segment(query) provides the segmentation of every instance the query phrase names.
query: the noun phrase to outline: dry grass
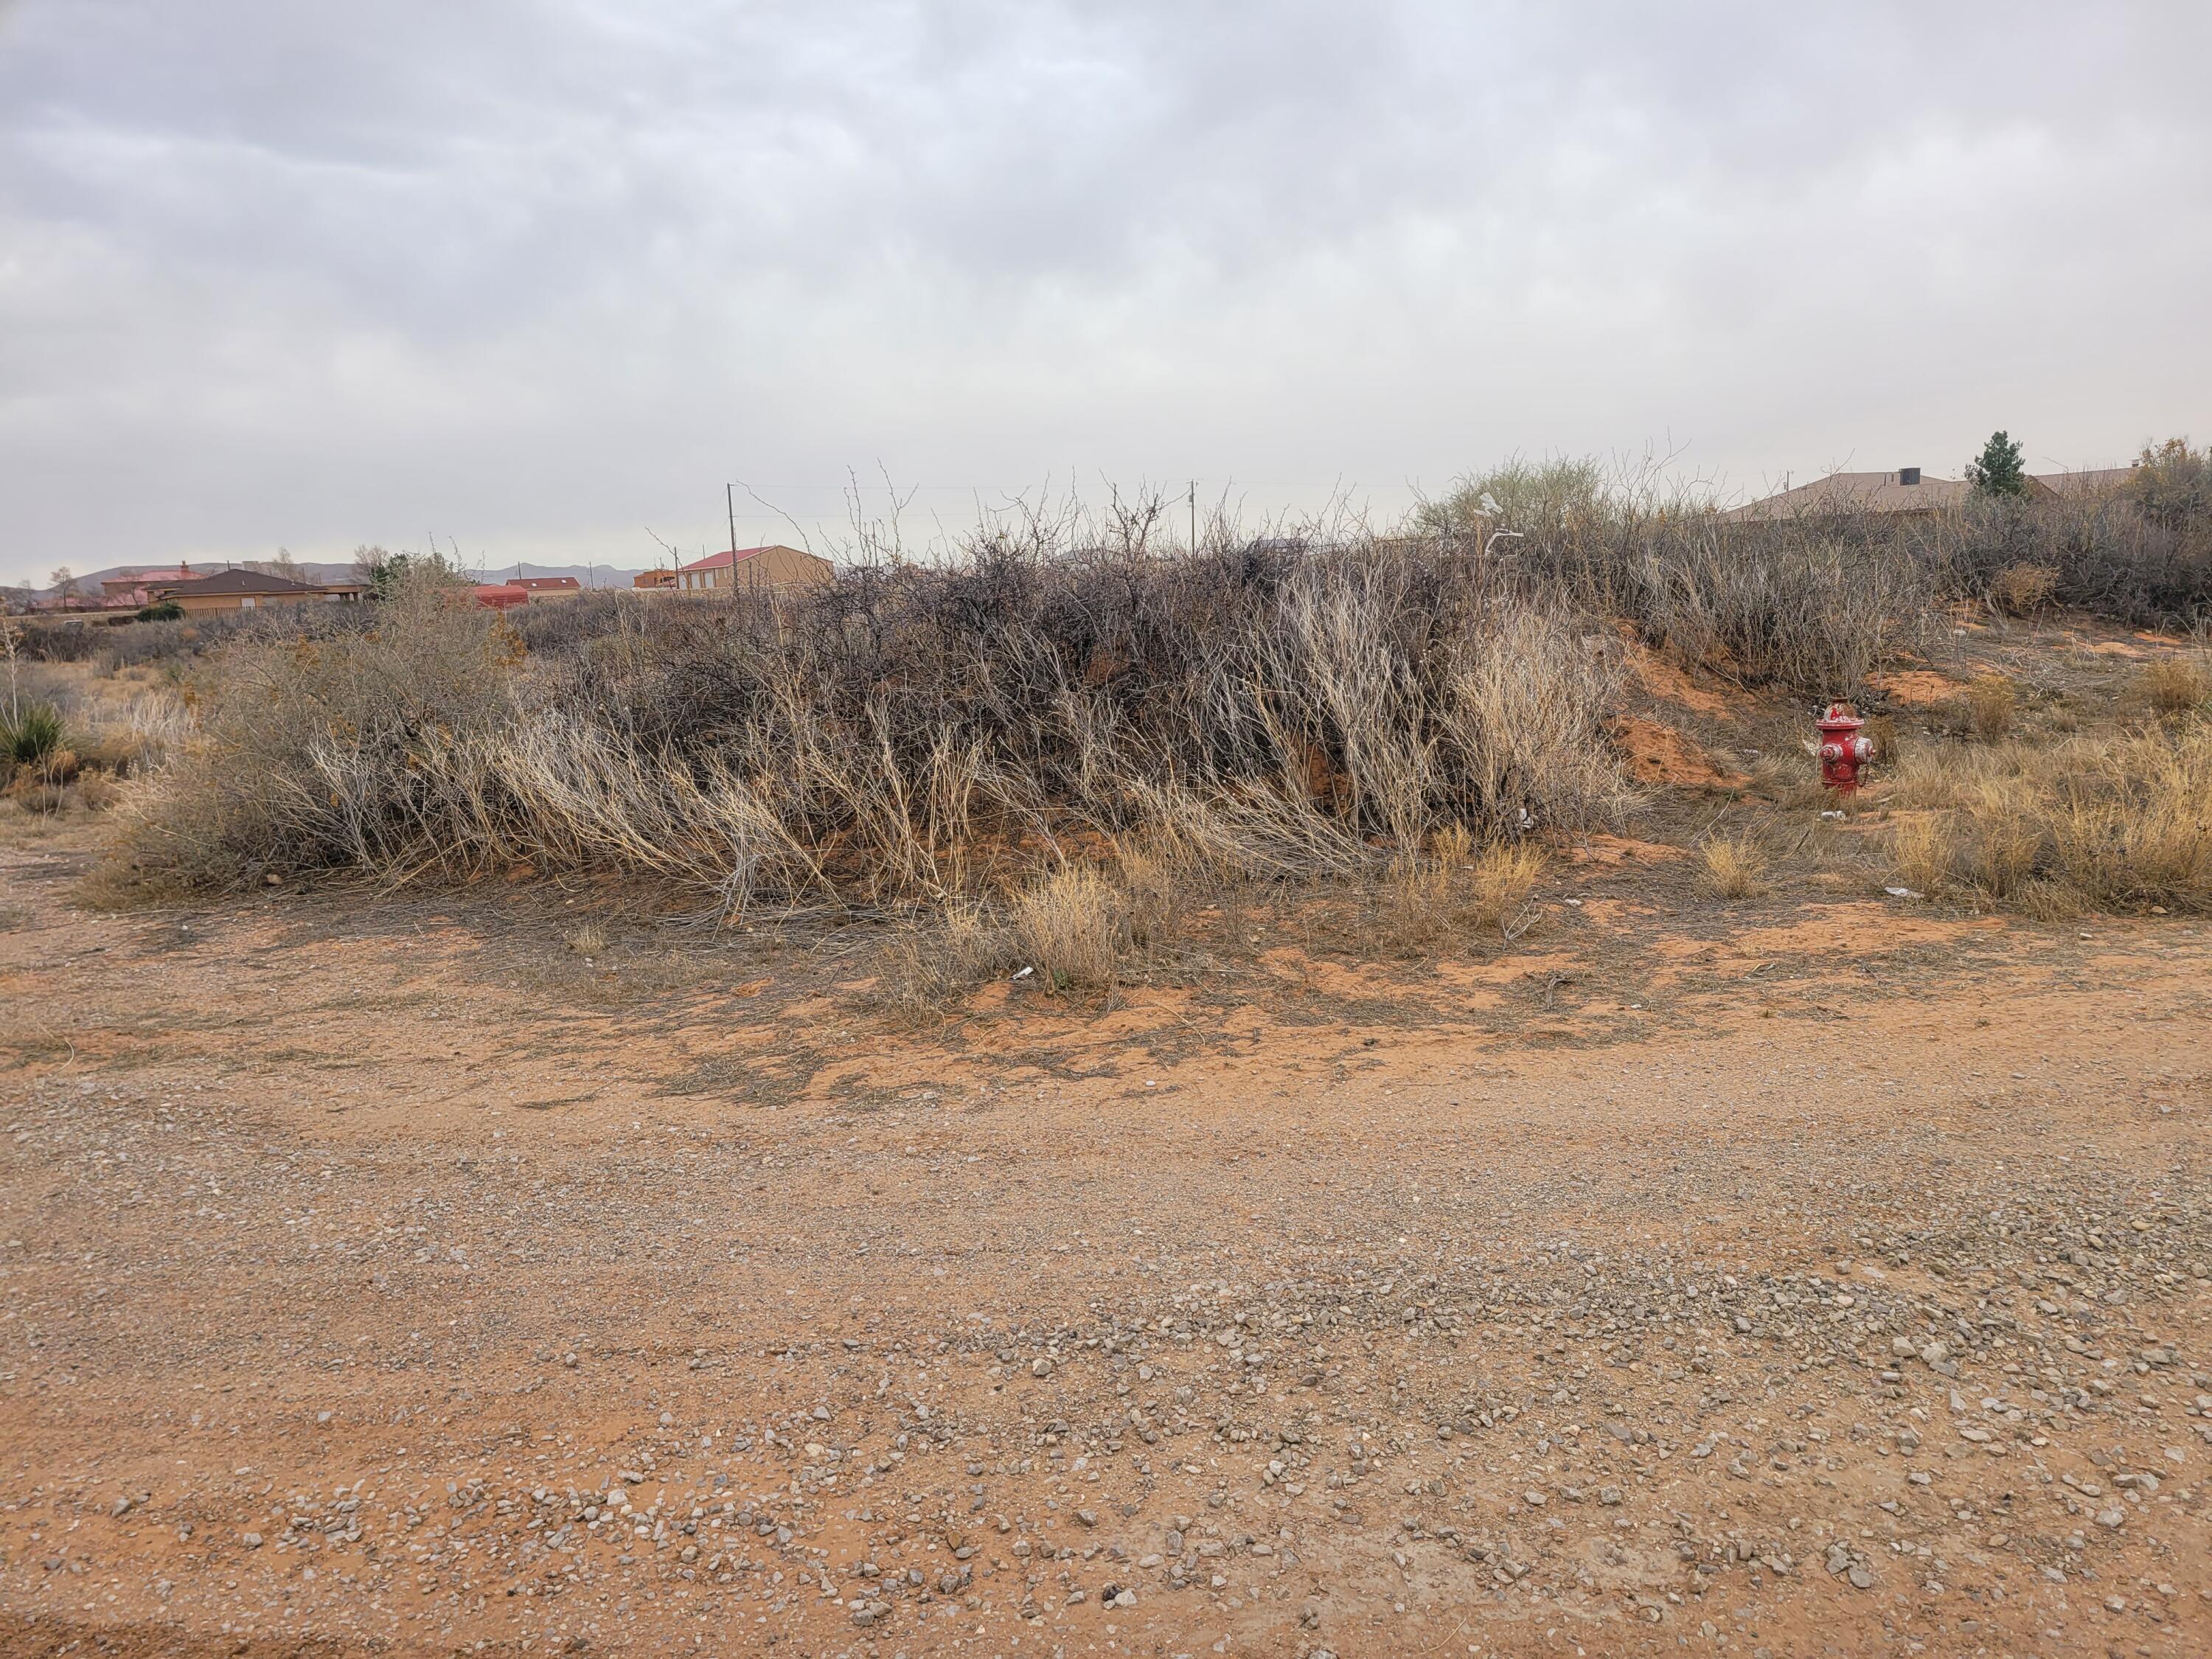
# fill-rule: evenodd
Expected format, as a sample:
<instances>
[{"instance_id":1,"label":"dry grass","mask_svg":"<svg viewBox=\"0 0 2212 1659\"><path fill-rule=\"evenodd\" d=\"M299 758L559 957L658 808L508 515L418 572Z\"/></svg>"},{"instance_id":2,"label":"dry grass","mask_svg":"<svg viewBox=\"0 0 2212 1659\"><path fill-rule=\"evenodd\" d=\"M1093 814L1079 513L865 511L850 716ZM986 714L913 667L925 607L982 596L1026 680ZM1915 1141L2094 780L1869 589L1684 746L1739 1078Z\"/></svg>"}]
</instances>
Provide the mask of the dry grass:
<instances>
[{"instance_id":1,"label":"dry grass","mask_svg":"<svg viewBox=\"0 0 2212 1659\"><path fill-rule=\"evenodd\" d=\"M941 1021L949 1008L973 992L986 979L1007 972L1012 948L1009 933L997 914L979 902L957 901L896 927L877 952L875 963L881 1001L892 1012L920 1024Z\"/></svg>"},{"instance_id":2,"label":"dry grass","mask_svg":"<svg viewBox=\"0 0 2212 1659\"><path fill-rule=\"evenodd\" d=\"M1052 991L1097 990L1112 986L1128 942L1127 895L1102 872L1087 865L1066 867L1016 894L1008 908L1006 929L1012 949Z\"/></svg>"},{"instance_id":3,"label":"dry grass","mask_svg":"<svg viewBox=\"0 0 2212 1659\"><path fill-rule=\"evenodd\" d=\"M1998 740L2010 732L2018 707L2017 689L2010 679L1998 673L1979 675L1967 685L1960 700L1965 726L1975 737L1985 742Z\"/></svg>"},{"instance_id":4,"label":"dry grass","mask_svg":"<svg viewBox=\"0 0 2212 1659\"><path fill-rule=\"evenodd\" d=\"M1732 901L1763 896L1771 891L1767 854L1745 832L1731 836L1712 836L1705 842L1700 849L1703 867L1698 879L1701 889L1715 897Z\"/></svg>"},{"instance_id":5,"label":"dry grass","mask_svg":"<svg viewBox=\"0 0 2212 1659\"><path fill-rule=\"evenodd\" d=\"M1396 954L1411 954L1424 951L1454 931L1452 912L1455 871L1440 860L1415 855L1396 860L1385 872L1376 896L1376 943Z\"/></svg>"},{"instance_id":6,"label":"dry grass","mask_svg":"<svg viewBox=\"0 0 2212 1659\"><path fill-rule=\"evenodd\" d=\"M2157 657L2140 666L2134 678L2133 692L2146 707L2160 715L2171 716L2200 709L2212 703L2212 670L2200 656L2174 654Z\"/></svg>"},{"instance_id":7,"label":"dry grass","mask_svg":"<svg viewBox=\"0 0 2212 1659\"><path fill-rule=\"evenodd\" d=\"M564 933L563 941L569 952L588 958L597 958L605 955L608 947L608 937L604 928L596 923L586 923Z\"/></svg>"},{"instance_id":8,"label":"dry grass","mask_svg":"<svg viewBox=\"0 0 2212 1659\"><path fill-rule=\"evenodd\" d=\"M1486 934L1500 938L1519 937L1532 920L1528 901L1547 866L1542 849L1527 842L1496 842L1478 850L1464 827L1454 826L1434 837L1429 854L1395 860L1383 876L1376 904L1377 944L1401 954L1419 952Z\"/></svg>"},{"instance_id":9,"label":"dry grass","mask_svg":"<svg viewBox=\"0 0 2212 1659\"><path fill-rule=\"evenodd\" d=\"M1468 870L1466 916L1473 927L1504 936L1525 931L1529 898L1545 871L1547 858L1540 848L1526 842L1496 845L1486 849Z\"/></svg>"},{"instance_id":10,"label":"dry grass","mask_svg":"<svg viewBox=\"0 0 2212 1659\"><path fill-rule=\"evenodd\" d=\"M2156 730L2099 738L2081 736L2055 748L1953 750L1917 759L1900 775L1894 799L1917 811L1894 830L1891 854L1903 884L1928 896L1999 905L2053 919L2087 910L2200 912L2212 907L2212 726L2197 720L2179 731Z\"/></svg>"}]
</instances>

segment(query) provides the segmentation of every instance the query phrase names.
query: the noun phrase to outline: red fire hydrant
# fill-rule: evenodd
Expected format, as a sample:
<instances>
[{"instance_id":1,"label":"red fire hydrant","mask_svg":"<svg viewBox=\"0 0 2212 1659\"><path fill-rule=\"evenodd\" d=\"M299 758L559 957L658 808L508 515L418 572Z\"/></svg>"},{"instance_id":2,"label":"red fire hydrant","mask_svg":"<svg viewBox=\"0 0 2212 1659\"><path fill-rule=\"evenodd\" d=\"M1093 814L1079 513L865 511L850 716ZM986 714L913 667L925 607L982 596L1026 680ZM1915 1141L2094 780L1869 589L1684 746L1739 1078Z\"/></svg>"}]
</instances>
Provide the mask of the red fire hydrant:
<instances>
[{"instance_id":1,"label":"red fire hydrant","mask_svg":"<svg viewBox=\"0 0 2212 1659\"><path fill-rule=\"evenodd\" d=\"M1839 702L1832 704L1815 723L1823 738L1818 750L1824 785L1842 793L1857 790L1863 769L1871 762L1875 745L1860 732L1865 722Z\"/></svg>"}]
</instances>

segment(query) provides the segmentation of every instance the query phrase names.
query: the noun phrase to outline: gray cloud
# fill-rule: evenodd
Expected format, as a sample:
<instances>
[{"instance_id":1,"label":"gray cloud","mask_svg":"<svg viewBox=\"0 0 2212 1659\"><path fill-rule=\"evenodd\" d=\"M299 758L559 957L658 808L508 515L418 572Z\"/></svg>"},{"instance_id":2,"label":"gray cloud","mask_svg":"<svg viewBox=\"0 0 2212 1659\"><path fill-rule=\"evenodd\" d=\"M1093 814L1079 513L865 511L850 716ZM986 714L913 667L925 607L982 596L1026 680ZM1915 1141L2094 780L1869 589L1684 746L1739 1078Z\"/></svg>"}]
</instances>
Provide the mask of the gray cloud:
<instances>
[{"instance_id":1,"label":"gray cloud","mask_svg":"<svg viewBox=\"0 0 2212 1659\"><path fill-rule=\"evenodd\" d=\"M705 4L705 0L403 0L343 10L263 0L27 0L0 13L0 576L182 555L323 554L436 532L493 559L646 558L643 522L690 542L716 538L721 482L744 477L804 520L840 516L835 486L848 465L928 485L917 507L966 517L969 486L1198 476L1261 507L1313 505L1342 483L1380 509L1504 450L1685 448L1686 464L1745 489L1844 460L1950 468L1996 424L2025 434L2039 464L2100 464L2200 416L2212 354L2200 298L2212 259L2212 128L2197 82L2212 27L2197 5L1863 7L1240 3Z\"/></svg>"}]
</instances>

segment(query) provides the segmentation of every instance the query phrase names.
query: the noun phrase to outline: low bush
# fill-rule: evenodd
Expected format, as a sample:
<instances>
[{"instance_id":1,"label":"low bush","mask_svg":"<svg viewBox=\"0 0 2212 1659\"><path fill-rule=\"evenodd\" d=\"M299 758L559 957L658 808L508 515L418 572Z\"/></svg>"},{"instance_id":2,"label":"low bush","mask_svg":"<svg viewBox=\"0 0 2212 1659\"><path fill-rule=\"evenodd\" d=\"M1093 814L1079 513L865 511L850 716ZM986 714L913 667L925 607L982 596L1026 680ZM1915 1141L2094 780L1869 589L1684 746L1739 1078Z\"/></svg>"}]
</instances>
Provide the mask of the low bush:
<instances>
[{"instance_id":1,"label":"low bush","mask_svg":"<svg viewBox=\"0 0 2212 1659\"><path fill-rule=\"evenodd\" d=\"M1979 675L1969 683L1960 700L1965 726L1973 736L1986 742L2004 738L2011 731L2018 705L2017 690L2012 680L1998 673Z\"/></svg>"},{"instance_id":2,"label":"low bush","mask_svg":"<svg viewBox=\"0 0 2212 1659\"><path fill-rule=\"evenodd\" d=\"M1128 943L1128 907L1125 894L1100 869L1085 865L1062 868L1016 893L1008 907L1007 933L1012 950L1054 990L1097 990L1112 985Z\"/></svg>"},{"instance_id":3,"label":"low bush","mask_svg":"<svg viewBox=\"0 0 2212 1659\"><path fill-rule=\"evenodd\" d=\"M1953 595L1970 599L1987 596L1997 608L2019 616L2051 604L2067 605L2135 627L2188 626L2212 613L2212 516L2185 507L2179 487L2156 507L2132 473L2128 485L2027 501L1977 495L1966 507L1899 527L1916 557Z\"/></svg>"},{"instance_id":4,"label":"low bush","mask_svg":"<svg viewBox=\"0 0 2212 1659\"><path fill-rule=\"evenodd\" d=\"M464 798L471 758L513 724L512 651L491 613L451 605L426 589L404 594L381 611L377 628L324 639L242 636L234 641L201 702L198 732L134 809L119 856L139 874L166 883L216 887L250 884L272 871L347 867L403 878L428 863L459 872L479 862Z\"/></svg>"},{"instance_id":5,"label":"low bush","mask_svg":"<svg viewBox=\"0 0 2212 1659\"><path fill-rule=\"evenodd\" d=\"M1541 848L1525 842L1491 846L1474 860L1468 872L1466 918L1474 929L1503 936L1520 932L1526 923L1530 896L1544 872L1546 860Z\"/></svg>"}]
</instances>

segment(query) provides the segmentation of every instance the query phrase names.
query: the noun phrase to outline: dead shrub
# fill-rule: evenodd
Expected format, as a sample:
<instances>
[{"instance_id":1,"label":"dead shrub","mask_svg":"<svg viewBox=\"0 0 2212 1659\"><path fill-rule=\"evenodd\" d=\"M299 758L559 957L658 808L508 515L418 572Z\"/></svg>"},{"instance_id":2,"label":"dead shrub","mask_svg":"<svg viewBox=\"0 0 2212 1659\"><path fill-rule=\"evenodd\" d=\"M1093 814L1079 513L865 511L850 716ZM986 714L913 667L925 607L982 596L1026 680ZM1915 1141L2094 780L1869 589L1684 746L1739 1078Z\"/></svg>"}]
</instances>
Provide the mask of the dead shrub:
<instances>
[{"instance_id":1,"label":"dead shrub","mask_svg":"<svg viewBox=\"0 0 2212 1659\"><path fill-rule=\"evenodd\" d=\"M2212 702L2212 672L2201 659L2176 654L2159 656L2142 665L2134 677L2133 693L2145 706L2161 716L2177 715L2203 708Z\"/></svg>"},{"instance_id":2,"label":"dead shrub","mask_svg":"<svg viewBox=\"0 0 2212 1659\"><path fill-rule=\"evenodd\" d=\"M1699 879L1702 889L1714 897L1732 901L1763 896L1772 890L1768 876L1769 860L1765 851L1746 832L1729 836L1713 836L1705 841L1700 850L1703 866Z\"/></svg>"},{"instance_id":3,"label":"dead shrub","mask_svg":"<svg viewBox=\"0 0 2212 1659\"><path fill-rule=\"evenodd\" d=\"M109 811L123 798L124 787L112 772L88 767L79 774L75 781L75 792L77 803L88 811L100 812Z\"/></svg>"},{"instance_id":4,"label":"dead shrub","mask_svg":"<svg viewBox=\"0 0 2212 1659\"><path fill-rule=\"evenodd\" d=\"M344 867L402 879L434 866L459 875L486 864L483 825L473 821L466 784L484 769L475 763L513 726L512 658L492 614L455 605L428 586L404 588L367 632L234 645L200 701L200 726L152 790L133 799L117 857L140 877L190 888L248 886L271 871Z\"/></svg>"},{"instance_id":5,"label":"dead shrub","mask_svg":"<svg viewBox=\"0 0 2212 1659\"><path fill-rule=\"evenodd\" d=\"M2058 571L2048 565L2018 562L2001 568L1990 580L1988 595L1991 605L2000 613L2014 617L2027 617L2050 607L2057 598L2059 584Z\"/></svg>"},{"instance_id":6,"label":"dead shrub","mask_svg":"<svg viewBox=\"0 0 2212 1659\"><path fill-rule=\"evenodd\" d=\"M604 928L597 923L586 923L563 934L563 941L569 952L589 958L596 958L605 955L608 947L608 937Z\"/></svg>"},{"instance_id":7,"label":"dead shrub","mask_svg":"<svg viewBox=\"0 0 2212 1659\"><path fill-rule=\"evenodd\" d=\"M26 813L43 817L59 813L70 798L66 786L44 780L33 772L27 770L17 775L1 796Z\"/></svg>"}]
</instances>

